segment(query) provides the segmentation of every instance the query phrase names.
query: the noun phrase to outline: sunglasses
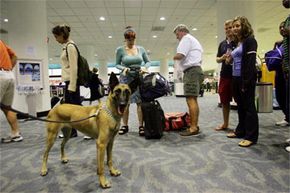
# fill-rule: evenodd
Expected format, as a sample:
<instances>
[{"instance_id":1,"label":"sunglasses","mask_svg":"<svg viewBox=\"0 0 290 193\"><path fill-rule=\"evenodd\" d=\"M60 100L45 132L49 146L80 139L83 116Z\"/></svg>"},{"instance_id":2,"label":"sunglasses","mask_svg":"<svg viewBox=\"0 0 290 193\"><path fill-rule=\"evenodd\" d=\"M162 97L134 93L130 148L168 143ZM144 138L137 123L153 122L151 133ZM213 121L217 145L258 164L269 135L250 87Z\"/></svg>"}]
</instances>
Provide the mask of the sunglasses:
<instances>
[{"instance_id":1,"label":"sunglasses","mask_svg":"<svg viewBox=\"0 0 290 193\"><path fill-rule=\"evenodd\" d=\"M136 34L135 33L130 31L131 32L126 32L128 33L124 34L125 39L130 40L132 40L136 38Z\"/></svg>"}]
</instances>

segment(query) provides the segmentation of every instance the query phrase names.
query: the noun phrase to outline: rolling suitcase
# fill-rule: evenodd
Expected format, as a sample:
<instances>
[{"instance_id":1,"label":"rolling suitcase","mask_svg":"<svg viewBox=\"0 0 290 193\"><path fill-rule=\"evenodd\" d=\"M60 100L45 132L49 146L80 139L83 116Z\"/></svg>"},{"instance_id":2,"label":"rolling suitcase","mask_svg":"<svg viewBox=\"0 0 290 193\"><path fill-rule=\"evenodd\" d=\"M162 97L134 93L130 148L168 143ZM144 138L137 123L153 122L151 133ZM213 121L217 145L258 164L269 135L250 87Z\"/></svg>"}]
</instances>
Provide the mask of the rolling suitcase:
<instances>
[{"instance_id":1,"label":"rolling suitcase","mask_svg":"<svg viewBox=\"0 0 290 193\"><path fill-rule=\"evenodd\" d=\"M156 100L149 102L143 102L141 105L143 115L144 123L145 121L145 126L144 131L146 140L147 139L159 139L162 137L164 128L165 128L165 120L164 113L158 101Z\"/></svg>"}]
</instances>

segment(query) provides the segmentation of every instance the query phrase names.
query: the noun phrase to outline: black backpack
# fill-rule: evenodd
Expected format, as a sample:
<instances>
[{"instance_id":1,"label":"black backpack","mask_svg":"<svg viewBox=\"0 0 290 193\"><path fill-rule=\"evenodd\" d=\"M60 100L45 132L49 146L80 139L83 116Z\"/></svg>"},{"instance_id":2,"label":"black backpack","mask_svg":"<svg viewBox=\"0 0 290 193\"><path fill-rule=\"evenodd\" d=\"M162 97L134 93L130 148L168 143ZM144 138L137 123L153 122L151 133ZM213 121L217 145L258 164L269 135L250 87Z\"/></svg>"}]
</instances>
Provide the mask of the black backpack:
<instances>
[{"instance_id":1,"label":"black backpack","mask_svg":"<svg viewBox=\"0 0 290 193\"><path fill-rule=\"evenodd\" d=\"M89 84L91 80L92 74L92 72L90 70L89 65L86 59L82 56L80 54L78 47L73 43L68 43L67 46L70 44L74 45L78 53L78 60L77 64L78 66L78 70L77 74L78 78L77 80L78 84L87 87L89 87ZM68 59L68 52L66 47L66 55Z\"/></svg>"},{"instance_id":2,"label":"black backpack","mask_svg":"<svg viewBox=\"0 0 290 193\"><path fill-rule=\"evenodd\" d=\"M161 74L157 73L150 73L149 75L145 76L141 84L140 88L140 92L141 98L143 102L149 102L154 100L155 99L171 93L170 87L168 82Z\"/></svg>"}]
</instances>

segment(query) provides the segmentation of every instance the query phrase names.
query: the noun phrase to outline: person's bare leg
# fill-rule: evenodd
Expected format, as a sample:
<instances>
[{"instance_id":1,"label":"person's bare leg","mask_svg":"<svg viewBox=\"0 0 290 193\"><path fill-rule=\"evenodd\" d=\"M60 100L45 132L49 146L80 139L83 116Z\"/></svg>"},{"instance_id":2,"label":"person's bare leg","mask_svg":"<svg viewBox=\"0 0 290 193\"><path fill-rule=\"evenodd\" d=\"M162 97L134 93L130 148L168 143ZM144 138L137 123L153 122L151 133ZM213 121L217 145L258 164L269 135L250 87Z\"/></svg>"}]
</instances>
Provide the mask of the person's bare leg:
<instances>
[{"instance_id":1,"label":"person's bare leg","mask_svg":"<svg viewBox=\"0 0 290 193\"><path fill-rule=\"evenodd\" d=\"M124 127L125 126L128 126L129 112L129 106L130 108L129 104L128 107L126 111L124 113L122 118L123 122Z\"/></svg>"},{"instance_id":2,"label":"person's bare leg","mask_svg":"<svg viewBox=\"0 0 290 193\"><path fill-rule=\"evenodd\" d=\"M138 115L139 126L143 126L143 116L141 106L141 104L137 103L137 117Z\"/></svg>"},{"instance_id":3,"label":"person's bare leg","mask_svg":"<svg viewBox=\"0 0 290 193\"><path fill-rule=\"evenodd\" d=\"M229 125L229 121L230 107L230 103L226 103L228 104L222 104L223 120L224 120L223 124L222 124L215 129L216 130L218 131L221 130L227 129Z\"/></svg>"},{"instance_id":4,"label":"person's bare leg","mask_svg":"<svg viewBox=\"0 0 290 193\"><path fill-rule=\"evenodd\" d=\"M186 97L186 101L188 105L189 112L191 120L191 124L189 130L191 131L189 132L194 132L198 130L198 120L199 112L199 108L197 100L197 97L192 96L190 97Z\"/></svg>"},{"instance_id":5,"label":"person's bare leg","mask_svg":"<svg viewBox=\"0 0 290 193\"><path fill-rule=\"evenodd\" d=\"M124 113L122 118L123 124L123 125L119 130L119 134L122 135L128 132L129 130L128 124L129 114L129 104L128 107L126 111Z\"/></svg>"},{"instance_id":6,"label":"person's bare leg","mask_svg":"<svg viewBox=\"0 0 290 193\"><path fill-rule=\"evenodd\" d=\"M223 104L222 108L223 112L223 116L224 120L223 127L221 128L228 128L229 124L229 120L230 108L230 103L226 103L228 104Z\"/></svg>"},{"instance_id":7,"label":"person's bare leg","mask_svg":"<svg viewBox=\"0 0 290 193\"><path fill-rule=\"evenodd\" d=\"M11 132L12 136L16 136L20 134L20 130L19 130L17 118L16 113L15 113L11 111L6 109L2 109L4 113L11 128Z\"/></svg>"}]
</instances>

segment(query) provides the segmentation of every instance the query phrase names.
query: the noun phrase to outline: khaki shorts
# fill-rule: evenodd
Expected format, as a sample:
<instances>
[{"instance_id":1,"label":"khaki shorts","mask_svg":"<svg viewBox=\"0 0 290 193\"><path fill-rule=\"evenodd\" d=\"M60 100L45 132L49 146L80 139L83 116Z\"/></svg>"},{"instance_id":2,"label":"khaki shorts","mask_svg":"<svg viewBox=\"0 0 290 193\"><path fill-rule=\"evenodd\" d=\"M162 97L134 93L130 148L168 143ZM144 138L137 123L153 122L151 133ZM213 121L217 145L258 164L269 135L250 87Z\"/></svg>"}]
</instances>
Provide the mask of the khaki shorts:
<instances>
[{"instance_id":1,"label":"khaki shorts","mask_svg":"<svg viewBox=\"0 0 290 193\"><path fill-rule=\"evenodd\" d=\"M185 70L184 73L183 79L184 85L184 95L187 96L193 96L198 97L202 83L204 79L204 75L203 71L200 66L193 66L195 67L190 67L190 68Z\"/></svg>"},{"instance_id":2,"label":"khaki shorts","mask_svg":"<svg viewBox=\"0 0 290 193\"><path fill-rule=\"evenodd\" d=\"M12 71L1 71L0 69L0 101L3 105L10 106L12 105L14 96L15 82L15 80L14 75Z\"/></svg>"}]
</instances>

